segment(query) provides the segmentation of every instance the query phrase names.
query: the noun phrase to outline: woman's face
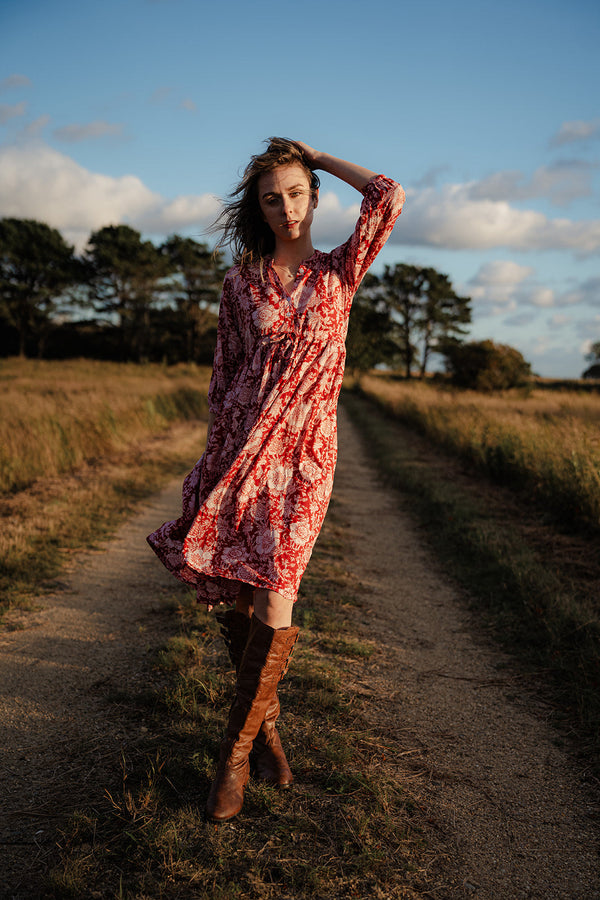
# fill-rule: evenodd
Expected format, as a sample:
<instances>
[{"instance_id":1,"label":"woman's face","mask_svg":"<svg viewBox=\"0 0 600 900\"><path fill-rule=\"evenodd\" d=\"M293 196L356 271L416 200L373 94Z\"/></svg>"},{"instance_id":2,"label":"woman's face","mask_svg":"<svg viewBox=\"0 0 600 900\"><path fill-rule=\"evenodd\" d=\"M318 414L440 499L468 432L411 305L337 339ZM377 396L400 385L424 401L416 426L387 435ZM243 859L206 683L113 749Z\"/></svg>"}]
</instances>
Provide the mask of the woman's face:
<instances>
[{"instance_id":1,"label":"woman's face","mask_svg":"<svg viewBox=\"0 0 600 900\"><path fill-rule=\"evenodd\" d=\"M313 219L313 214L318 202L318 192L311 190L309 176L303 167L298 164L283 165L260 176L258 183L258 198L263 217L275 235L277 240L292 241L304 236L309 232Z\"/></svg>"}]
</instances>

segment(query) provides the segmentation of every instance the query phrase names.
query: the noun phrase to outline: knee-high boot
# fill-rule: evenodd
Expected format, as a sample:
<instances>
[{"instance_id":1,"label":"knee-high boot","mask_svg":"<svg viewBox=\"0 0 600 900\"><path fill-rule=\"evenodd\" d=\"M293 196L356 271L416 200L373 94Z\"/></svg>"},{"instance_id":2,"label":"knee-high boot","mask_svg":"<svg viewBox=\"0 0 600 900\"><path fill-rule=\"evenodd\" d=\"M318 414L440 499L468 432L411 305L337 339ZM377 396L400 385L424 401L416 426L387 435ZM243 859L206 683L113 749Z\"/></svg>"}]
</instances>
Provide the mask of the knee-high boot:
<instances>
[{"instance_id":1,"label":"knee-high boot","mask_svg":"<svg viewBox=\"0 0 600 900\"><path fill-rule=\"evenodd\" d=\"M282 788L288 788L293 783L293 776L284 752L276 726L280 711L280 704L276 691L253 744L252 758L256 768L256 775L258 779ZM221 633L229 652L231 661L237 674L250 630L250 618L243 613L233 610L215 613L217 620L221 626Z\"/></svg>"},{"instance_id":2,"label":"knee-high boot","mask_svg":"<svg viewBox=\"0 0 600 900\"><path fill-rule=\"evenodd\" d=\"M249 776L249 756L253 742L264 720L266 712L274 697L277 687L287 668L288 661L299 632L297 627L274 629L261 622L257 617L252 616L248 639L240 665L236 686L236 695L230 711L226 733L221 745L220 756L216 774L209 795L206 808L208 817L217 821L225 821L236 815L242 809L244 792Z\"/></svg>"}]
</instances>

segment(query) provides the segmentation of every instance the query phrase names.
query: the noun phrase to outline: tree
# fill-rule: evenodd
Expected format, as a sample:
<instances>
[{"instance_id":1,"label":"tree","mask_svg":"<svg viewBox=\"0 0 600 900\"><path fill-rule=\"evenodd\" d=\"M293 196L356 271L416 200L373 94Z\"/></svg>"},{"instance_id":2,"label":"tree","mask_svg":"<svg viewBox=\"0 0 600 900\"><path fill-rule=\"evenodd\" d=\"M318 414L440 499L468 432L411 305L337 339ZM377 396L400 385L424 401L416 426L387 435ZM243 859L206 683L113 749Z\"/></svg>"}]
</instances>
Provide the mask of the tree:
<instances>
[{"instance_id":1,"label":"tree","mask_svg":"<svg viewBox=\"0 0 600 900\"><path fill-rule=\"evenodd\" d=\"M463 326L471 323L470 299L456 294L447 275L438 272L432 268L426 268L424 300L418 326L421 333L421 354L420 377L424 377L431 352L445 341L451 339L456 340L468 333Z\"/></svg>"},{"instance_id":2,"label":"tree","mask_svg":"<svg viewBox=\"0 0 600 900\"><path fill-rule=\"evenodd\" d=\"M585 356L586 361L590 363L589 368L584 371L582 375L583 378L587 378L600 379L600 341L599 341L592 344L589 352Z\"/></svg>"},{"instance_id":3,"label":"tree","mask_svg":"<svg viewBox=\"0 0 600 900\"><path fill-rule=\"evenodd\" d=\"M96 311L112 320L116 317L121 333L123 357L142 361L149 354L151 331L151 312L165 288L165 280L173 269L171 260L150 241L142 241L140 233L127 225L105 227L91 235L85 257L87 280L91 299Z\"/></svg>"},{"instance_id":4,"label":"tree","mask_svg":"<svg viewBox=\"0 0 600 900\"><path fill-rule=\"evenodd\" d=\"M490 340L464 343L448 340L443 344L441 351L445 357L447 370L453 383L460 387L489 392L528 385L531 374L531 368L518 350L507 345L497 344Z\"/></svg>"},{"instance_id":5,"label":"tree","mask_svg":"<svg viewBox=\"0 0 600 900\"><path fill-rule=\"evenodd\" d=\"M184 354L187 361L200 361L203 357L208 335L213 333L216 325L216 313L224 272L223 262L220 254L215 257L205 244L173 234L161 247L160 251L169 261L173 274L168 288L181 316L185 339Z\"/></svg>"},{"instance_id":6,"label":"tree","mask_svg":"<svg viewBox=\"0 0 600 900\"><path fill-rule=\"evenodd\" d=\"M376 293L396 315L399 347L404 363L406 377L411 378L414 366L418 363L420 377L424 376L431 353L436 351L438 345L450 339L457 340L467 332L463 326L471 321L470 299L456 294L448 277L431 267L422 267L401 263L392 268L386 265L383 275L379 278Z\"/></svg>"},{"instance_id":7,"label":"tree","mask_svg":"<svg viewBox=\"0 0 600 900\"><path fill-rule=\"evenodd\" d=\"M37 220L6 218L0 221L0 303L5 320L16 329L18 335L19 355L25 356L31 339L36 340L38 356L43 354L44 342L51 320L51 315L61 294L77 280L77 271L73 248L65 242L60 232Z\"/></svg>"},{"instance_id":8,"label":"tree","mask_svg":"<svg viewBox=\"0 0 600 900\"><path fill-rule=\"evenodd\" d=\"M378 279L369 273L365 278L352 304L346 341L346 353L347 365L355 374L375 367L380 364L394 365L398 357L397 327L391 317L389 308L373 289L377 287Z\"/></svg>"}]
</instances>

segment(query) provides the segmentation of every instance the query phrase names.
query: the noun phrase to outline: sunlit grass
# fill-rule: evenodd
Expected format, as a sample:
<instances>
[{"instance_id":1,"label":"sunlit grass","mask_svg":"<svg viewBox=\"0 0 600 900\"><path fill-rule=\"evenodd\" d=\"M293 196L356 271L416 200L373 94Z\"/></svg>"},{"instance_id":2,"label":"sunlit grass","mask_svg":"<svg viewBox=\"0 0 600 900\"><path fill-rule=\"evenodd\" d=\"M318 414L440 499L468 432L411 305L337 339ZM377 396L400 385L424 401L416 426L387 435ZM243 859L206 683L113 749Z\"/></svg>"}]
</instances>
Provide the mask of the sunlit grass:
<instances>
[{"instance_id":1,"label":"sunlit grass","mask_svg":"<svg viewBox=\"0 0 600 900\"><path fill-rule=\"evenodd\" d=\"M457 454L501 483L522 489L541 501L567 525L600 528L600 394L534 389L529 392L509 392L499 395L488 395L467 391L453 391L428 382L406 382L375 376L365 376L361 382L362 389L401 421L414 427L443 448Z\"/></svg>"},{"instance_id":2,"label":"sunlit grass","mask_svg":"<svg viewBox=\"0 0 600 900\"><path fill-rule=\"evenodd\" d=\"M157 490L169 476L189 469L202 453L205 438L206 394L210 373L206 368L179 366L168 369L158 365L136 366L80 360L61 362L5 360L0 362L0 514L4 526L0 532L0 612L24 601L60 571L66 553L94 543L108 535L141 498Z\"/></svg>"},{"instance_id":3,"label":"sunlit grass","mask_svg":"<svg viewBox=\"0 0 600 900\"><path fill-rule=\"evenodd\" d=\"M206 393L211 371L205 367L181 366L168 368L157 365L137 365L75 360L57 362L11 359L0 361L0 493L24 489L38 478L46 478L72 471L85 462L105 457L129 448L148 437L165 431L173 422L198 418L206 414Z\"/></svg>"}]
</instances>

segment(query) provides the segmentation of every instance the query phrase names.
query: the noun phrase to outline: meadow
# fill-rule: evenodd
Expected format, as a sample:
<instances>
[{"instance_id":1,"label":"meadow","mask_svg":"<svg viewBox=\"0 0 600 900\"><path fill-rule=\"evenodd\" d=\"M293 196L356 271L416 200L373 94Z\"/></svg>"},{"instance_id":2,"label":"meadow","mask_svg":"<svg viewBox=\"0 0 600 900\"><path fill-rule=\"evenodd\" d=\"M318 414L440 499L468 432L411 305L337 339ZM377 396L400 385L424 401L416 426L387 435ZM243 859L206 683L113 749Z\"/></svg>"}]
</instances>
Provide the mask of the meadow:
<instances>
[{"instance_id":1,"label":"meadow","mask_svg":"<svg viewBox=\"0 0 600 900\"><path fill-rule=\"evenodd\" d=\"M187 366L168 367L75 360L57 362L11 359L0 362L0 493L14 492L27 487L37 480L74 471L81 464L116 454L151 436L164 432L172 423L201 417L206 414L206 394L210 373L210 369Z\"/></svg>"},{"instance_id":2,"label":"meadow","mask_svg":"<svg viewBox=\"0 0 600 900\"><path fill-rule=\"evenodd\" d=\"M0 613L25 600L58 574L67 554L80 547L93 545L111 532L140 499L158 489L167 478L192 466L203 450L210 369L206 367L120 364L76 359L62 362L9 359L0 361L0 511L4 526L0 538Z\"/></svg>"},{"instance_id":3,"label":"meadow","mask_svg":"<svg viewBox=\"0 0 600 900\"><path fill-rule=\"evenodd\" d=\"M549 391L539 387L526 390L487 395L471 391L455 391L427 382L409 382L370 375L360 380L363 392L400 421L416 430L442 449L456 455L474 468L502 484L519 490L561 519L564 525L600 531L600 393L583 393L576 390Z\"/></svg>"}]
</instances>

